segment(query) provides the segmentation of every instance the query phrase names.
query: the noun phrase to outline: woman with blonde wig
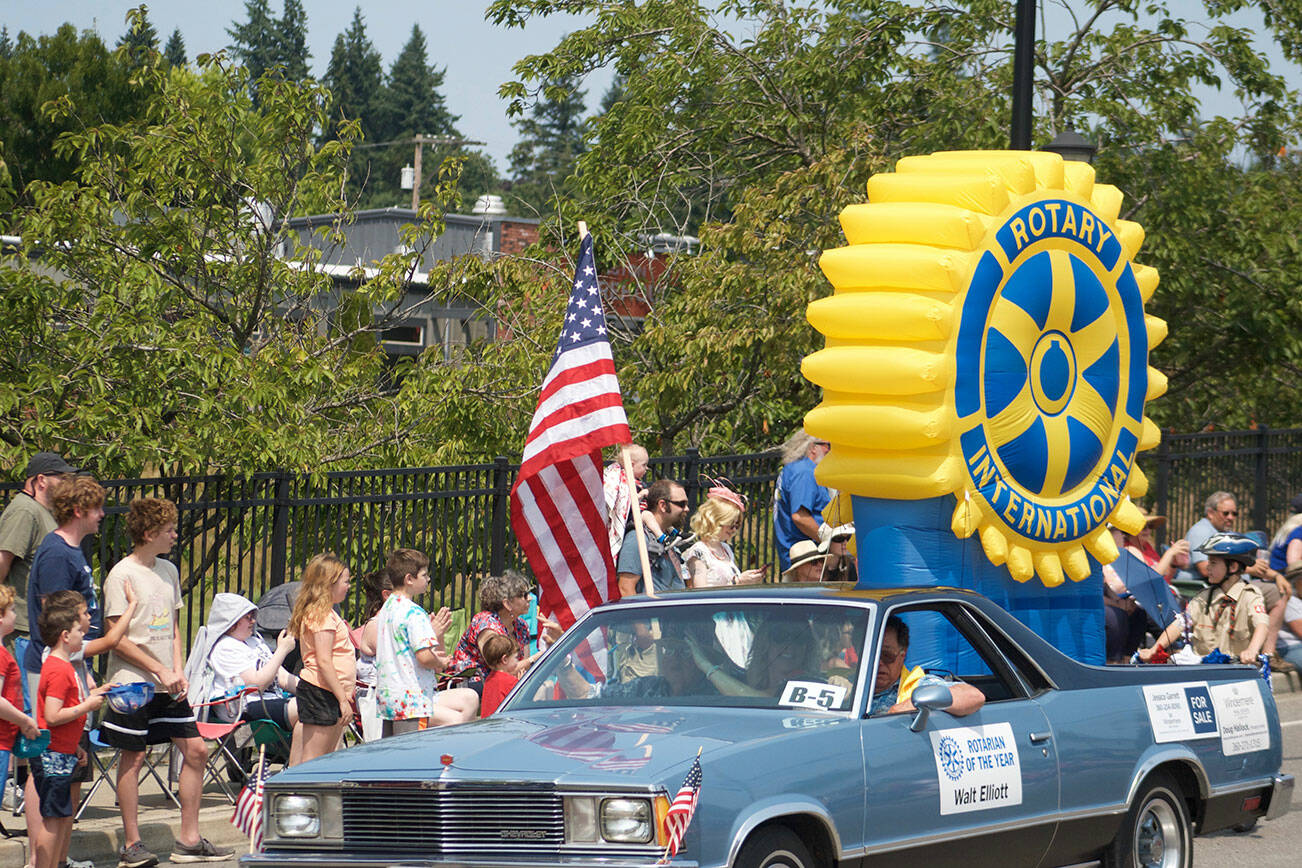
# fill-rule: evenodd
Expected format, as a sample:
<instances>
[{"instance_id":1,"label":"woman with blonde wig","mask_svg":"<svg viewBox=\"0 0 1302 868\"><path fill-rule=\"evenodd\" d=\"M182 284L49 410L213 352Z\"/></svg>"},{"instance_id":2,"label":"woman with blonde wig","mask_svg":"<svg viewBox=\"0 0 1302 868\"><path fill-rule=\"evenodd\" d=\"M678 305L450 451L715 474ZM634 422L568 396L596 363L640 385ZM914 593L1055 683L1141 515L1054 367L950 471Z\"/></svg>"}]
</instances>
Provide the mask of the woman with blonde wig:
<instances>
[{"instance_id":1,"label":"woman with blonde wig","mask_svg":"<svg viewBox=\"0 0 1302 868\"><path fill-rule=\"evenodd\" d=\"M353 717L352 705L356 682L356 656L348 625L333 608L346 598L350 583L349 568L333 554L320 554L310 560L302 575L302 589L295 603L288 627L289 632L297 638L303 662L297 694L300 726L295 730L293 754L305 762L333 751L338 747L343 730Z\"/></svg>"},{"instance_id":2,"label":"woman with blonde wig","mask_svg":"<svg viewBox=\"0 0 1302 868\"><path fill-rule=\"evenodd\" d=\"M698 539L684 553L684 562L688 570L688 587L709 587L736 584L756 583L762 581L765 572L761 569L740 570L729 542L740 527L745 507L744 501L738 493L723 485L716 485L708 490L707 498L691 518L691 527Z\"/></svg>"}]
</instances>

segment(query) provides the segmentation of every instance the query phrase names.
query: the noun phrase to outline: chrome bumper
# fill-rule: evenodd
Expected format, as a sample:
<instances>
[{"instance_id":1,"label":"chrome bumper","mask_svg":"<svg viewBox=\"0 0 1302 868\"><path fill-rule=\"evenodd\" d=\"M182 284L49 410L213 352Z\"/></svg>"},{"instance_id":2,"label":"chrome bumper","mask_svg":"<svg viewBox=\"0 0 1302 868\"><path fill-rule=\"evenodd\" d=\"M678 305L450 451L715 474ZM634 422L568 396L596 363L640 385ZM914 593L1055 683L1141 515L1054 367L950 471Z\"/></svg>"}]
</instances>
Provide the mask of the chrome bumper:
<instances>
[{"instance_id":1,"label":"chrome bumper","mask_svg":"<svg viewBox=\"0 0 1302 868\"><path fill-rule=\"evenodd\" d=\"M614 857L603 858L572 856L558 856L548 860L528 859L518 860L446 857L442 858L397 857L391 858L376 858L372 856L351 857L345 853L304 852L300 853L275 852L244 855L239 858L239 868L560 868L588 866L603 868L646 868L648 861ZM697 862L673 860L672 868L698 868Z\"/></svg>"},{"instance_id":2,"label":"chrome bumper","mask_svg":"<svg viewBox=\"0 0 1302 868\"><path fill-rule=\"evenodd\" d=\"M1294 776L1287 774L1278 774L1274 776L1269 806L1265 818L1271 820L1278 818L1289 811L1294 785Z\"/></svg>"}]
</instances>

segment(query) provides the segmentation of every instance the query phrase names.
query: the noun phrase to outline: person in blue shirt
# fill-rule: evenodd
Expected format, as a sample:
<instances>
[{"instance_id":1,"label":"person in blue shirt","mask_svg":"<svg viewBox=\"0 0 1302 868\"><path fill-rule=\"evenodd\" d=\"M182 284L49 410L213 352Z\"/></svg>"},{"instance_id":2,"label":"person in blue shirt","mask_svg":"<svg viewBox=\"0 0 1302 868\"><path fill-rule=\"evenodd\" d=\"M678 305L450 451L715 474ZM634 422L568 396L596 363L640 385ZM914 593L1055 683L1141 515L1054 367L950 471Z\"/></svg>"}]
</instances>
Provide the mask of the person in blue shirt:
<instances>
[{"instance_id":1,"label":"person in blue shirt","mask_svg":"<svg viewBox=\"0 0 1302 868\"><path fill-rule=\"evenodd\" d=\"M774 521L780 569L784 573L790 566L789 550L797 542L804 539L820 542L819 527L823 523L822 512L830 501L830 491L815 480L815 466L830 452L830 444L825 440L816 439L803 431L798 431L783 444L783 468L778 479L774 496Z\"/></svg>"}]
</instances>

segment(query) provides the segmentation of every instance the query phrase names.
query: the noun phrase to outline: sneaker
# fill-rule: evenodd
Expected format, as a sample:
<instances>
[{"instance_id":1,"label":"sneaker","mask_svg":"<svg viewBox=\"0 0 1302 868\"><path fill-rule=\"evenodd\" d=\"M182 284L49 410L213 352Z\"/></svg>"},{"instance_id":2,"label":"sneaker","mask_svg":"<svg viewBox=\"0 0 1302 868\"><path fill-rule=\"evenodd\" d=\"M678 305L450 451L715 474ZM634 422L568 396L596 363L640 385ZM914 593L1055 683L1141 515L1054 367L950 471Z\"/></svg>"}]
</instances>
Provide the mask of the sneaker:
<instances>
[{"instance_id":1,"label":"sneaker","mask_svg":"<svg viewBox=\"0 0 1302 868\"><path fill-rule=\"evenodd\" d=\"M147 849L142 842L138 841L127 847L120 848L118 868L149 868L158 864L158 858Z\"/></svg>"},{"instance_id":2,"label":"sneaker","mask_svg":"<svg viewBox=\"0 0 1302 868\"><path fill-rule=\"evenodd\" d=\"M94 863L89 860L81 860L69 857L64 861L60 862L58 868L95 868Z\"/></svg>"},{"instance_id":3,"label":"sneaker","mask_svg":"<svg viewBox=\"0 0 1302 868\"><path fill-rule=\"evenodd\" d=\"M172 863L211 862L223 861L233 858L234 854L233 850L218 848L205 838L201 837L195 845L190 846L177 842L171 857Z\"/></svg>"}]
</instances>

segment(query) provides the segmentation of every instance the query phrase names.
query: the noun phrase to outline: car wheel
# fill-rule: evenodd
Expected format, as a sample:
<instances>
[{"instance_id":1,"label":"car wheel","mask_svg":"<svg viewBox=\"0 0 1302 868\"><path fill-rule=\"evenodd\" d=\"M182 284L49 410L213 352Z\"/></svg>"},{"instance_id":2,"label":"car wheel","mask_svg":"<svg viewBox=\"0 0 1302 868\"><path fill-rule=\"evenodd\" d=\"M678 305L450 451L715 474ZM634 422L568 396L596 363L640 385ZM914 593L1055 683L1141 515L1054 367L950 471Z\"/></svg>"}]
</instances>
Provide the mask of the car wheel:
<instances>
[{"instance_id":1,"label":"car wheel","mask_svg":"<svg viewBox=\"0 0 1302 868\"><path fill-rule=\"evenodd\" d=\"M741 849L734 868L818 868L810 854L809 849L799 837L784 826L768 826L758 831L747 840Z\"/></svg>"},{"instance_id":2,"label":"car wheel","mask_svg":"<svg viewBox=\"0 0 1302 868\"><path fill-rule=\"evenodd\" d=\"M1177 784L1168 776L1156 773L1145 782L1145 787L1127 812L1123 823L1105 856L1105 865L1109 868L1192 868L1192 835L1188 809Z\"/></svg>"}]
</instances>

